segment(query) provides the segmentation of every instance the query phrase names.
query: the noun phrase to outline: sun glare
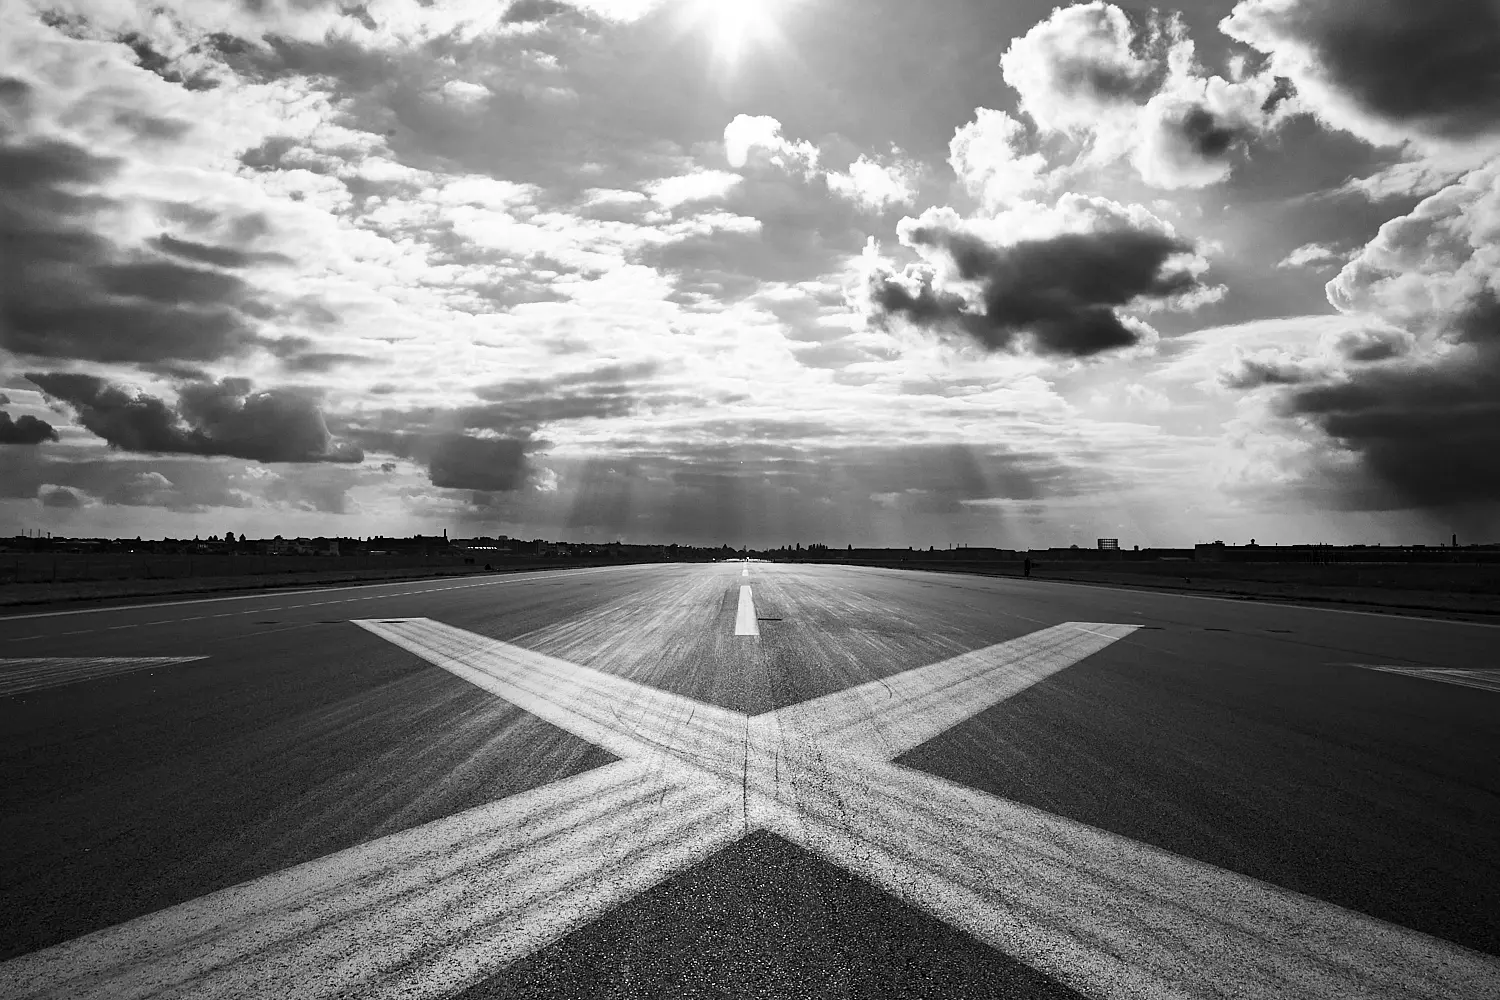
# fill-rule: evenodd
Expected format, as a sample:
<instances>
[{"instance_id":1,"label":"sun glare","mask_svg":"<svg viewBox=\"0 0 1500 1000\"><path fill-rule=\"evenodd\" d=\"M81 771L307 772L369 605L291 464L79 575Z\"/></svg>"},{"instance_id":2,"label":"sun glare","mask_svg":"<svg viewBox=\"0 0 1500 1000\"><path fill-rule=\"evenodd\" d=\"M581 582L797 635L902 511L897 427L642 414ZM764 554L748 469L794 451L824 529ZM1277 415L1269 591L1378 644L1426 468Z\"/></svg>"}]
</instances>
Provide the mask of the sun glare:
<instances>
[{"instance_id":1,"label":"sun glare","mask_svg":"<svg viewBox=\"0 0 1500 1000\"><path fill-rule=\"evenodd\" d=\"M708 39L718 62L736 63L750 48L767 46L777 40L778 34L775 16L782 0L688 0L686 14L692 25Z\"/></svg>"}]
</instances>

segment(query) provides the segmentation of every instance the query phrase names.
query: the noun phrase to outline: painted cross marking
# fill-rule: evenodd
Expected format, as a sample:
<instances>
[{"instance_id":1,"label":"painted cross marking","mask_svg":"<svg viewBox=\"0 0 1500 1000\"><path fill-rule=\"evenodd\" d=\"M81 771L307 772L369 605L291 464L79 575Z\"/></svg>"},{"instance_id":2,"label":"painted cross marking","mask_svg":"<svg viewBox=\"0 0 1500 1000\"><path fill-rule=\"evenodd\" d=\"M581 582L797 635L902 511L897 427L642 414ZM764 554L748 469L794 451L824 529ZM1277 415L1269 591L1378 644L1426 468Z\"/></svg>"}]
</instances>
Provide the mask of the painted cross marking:
<instances>
[{"instance_id":1,"label":"painted cross marking","mask_svg":"<svg viewBox=\"0 0 1500 1000\"><path fill-rule=\"evenodd\" d=\"M1094 997L1458 997L1500 995L1500 961L1450 943L890 763L899 754L1125 636L1134 625L1071 623L751 718L424 619L379 619L356 624L622 758L615 763L194 900L0 965L0 993L8 997L445 996L548 944L757 829L769 830Z\"/></svg>"}]
</instances>

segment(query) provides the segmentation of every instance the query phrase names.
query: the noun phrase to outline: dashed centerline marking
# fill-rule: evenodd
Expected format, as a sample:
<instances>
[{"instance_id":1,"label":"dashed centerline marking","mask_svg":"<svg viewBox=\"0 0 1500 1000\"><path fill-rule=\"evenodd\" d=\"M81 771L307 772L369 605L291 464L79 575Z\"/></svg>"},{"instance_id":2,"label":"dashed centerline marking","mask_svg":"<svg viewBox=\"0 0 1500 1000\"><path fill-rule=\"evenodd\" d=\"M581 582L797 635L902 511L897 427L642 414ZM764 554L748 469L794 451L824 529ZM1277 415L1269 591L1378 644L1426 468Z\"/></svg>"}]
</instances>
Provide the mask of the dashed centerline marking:
<instances>
[{"instance_id":1,"label":"dashed centerline marking","mask_svg":"<svg viewBox=\"0 0 1500 1000\"><path fill-rule=\"evenodd\" d=\"M750 585L741 585L734 634L738 636L758 636L759 632L753 599Z\"/></svg>"}]
</instances>

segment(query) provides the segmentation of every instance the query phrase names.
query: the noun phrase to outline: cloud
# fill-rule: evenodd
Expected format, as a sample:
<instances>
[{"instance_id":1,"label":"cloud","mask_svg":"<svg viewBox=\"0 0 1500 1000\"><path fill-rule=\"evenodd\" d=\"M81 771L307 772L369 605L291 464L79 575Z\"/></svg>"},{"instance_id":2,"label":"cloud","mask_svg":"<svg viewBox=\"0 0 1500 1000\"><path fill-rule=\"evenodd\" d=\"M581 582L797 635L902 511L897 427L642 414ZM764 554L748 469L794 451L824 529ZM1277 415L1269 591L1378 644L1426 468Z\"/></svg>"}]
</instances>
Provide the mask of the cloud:
<instances>
[{"instance_id":1,"label":"cloud","mask_svg":"<svg viewBox=\"0 0 1500 1000\"><path fill-rule=\"evenodd\" d=\"M14 421L8 412L0 411L0 445L36 445L46 441L56 441L59 437L52 425L31 415L24 415ZM8 397L1 397L8 402Z\"/></svg>"},{"instance_id":2,"label":"cloud","mask_svg":"<svg viewBox=\"0 0 1500 1000\"><path fill-rule=\"evenodd\" d=\"M816 168L819 156L817 148L806 141L790 141L783 136L781 122L774 117L739 114L724 128L723 138L726 157L731 167L739 169L752 162L753 156L760 156L776 166L791 169L795 166L808 171Z\"/></svg>"},{"instance_id":3,"label":"cloud","mask_svg":"<svg viewBox=\"0 0 1500 1000\"><path fill-rule=\"evenodd\" d=\"M884 159L865 153L855 155L846 170L829 169L823 162L825 156L816 144L803 140L790 140L783 135L781 122L772 117L738 114L724 129L723 138L725 157L729 164L751 178L758 178L761 191L765 190L767 180L779 174L793 181L800 181L822 192L829 192L868 211L880 213L894 206L910 203L915 196L918 168L896 148ZM842 141L836 136L827 137L837 147ZM754 196L755 185L751 184L747 193Z\"/></svg>"},{"instance_id":4,"label":"cloud","mask_svg":"<svg viewBox=\"0 0 1500 1000\"><path fill-rule=\"evenodd\" d=\"M1026 35L1014 39L1000 61L1005 81L1017 92L1020 109L1041 128L1056 131L1096 129L1100 119L1122 111L1131 111L1158 89L1162 73L1158 59L1143 47L1133 24L1123 10L1109 3L1094 2L1056 8L1050 17L1031 28Z\"/></svg>"},{"instance_id":5,"label":"cloud","mask_svg":"<svg viewBox=\"0 0 1500 1000\"><path fill-rule=\"evenodd\" d=\"M434 444L428 459L429 473L432 484L441 488L464 489L491 492L513 491L524 484L527 476L526 443L522 440L499 438L483 438L453 434L439 437Z\"/></svg>"},{"instance_id":6,"label":"cloud","mask_svg":"<svg viewBox=\"0 0 1500 1000\"><path fill-rule=\"evenodd\" d=\"M506 493L526 486L530 472L527 454L539 445L534 436L544 427L577 421L616 418L631 414L641 407L676 402L696 403L696 397L671 393L651 384L663 367L658 361L610 362L546 377L513 378L475 388L478 403L413 410L386 410L357 417L344 434L371 451L387 453L423 464L434 487Z\"/></svg>"},{"instance_id":7,"label":"cloud","mask_svg":"<svg viewBox=\"0 0 1500 1000\"><path fill-rule=\"evenodd\" d=\"M828 172L827 179L830 190L872 211L882 212L891 207L910 203L916 194L913 179L914 169L901 165L883 165L865 154L860 154L844 172Z\"/></svg>"},{"instance_id":8,"label":"cloud","mask_svg":"<svg viewBox=\"0 0 1500 1000\"><path fill-rule=\"evenodd\" d=\"M301 393L287 390L254 391L247 380L227 378L216 382L190 382L179 385L176 405L142 392L133 392L92 375L63 373L27 375L47 394L73 407L80 424L119 450L134 452L233 456L260 462L362 462L361 449L332 438L316 401Z\"/></svg>"},{"instance_id":9,"label":"cloud","mask_svg":"<svg viewBox=\"0 0 1500 1000\"><path fill-rule=\"evenodd\" d=\"M648 187L651 196L660 204L668 208L675 208L684 204L711 201L722 201L731 190L742 181L740 174L714 170L707 170L690 174L664 178L652 182Z\"/></svg>"},{"instance_id":10,"label":"cloud","mask_svg":"<svg viewBox=\"0 0 1500 1000\"><path fill-rule=\"evenodd\" d=\"M1368 505L1437 508L1500 502L1500 389L1500 162L1495 162L1420 202L1409 214L1387 222L1327 286L1329 299L1340 311L1370 320L1371 331L1339 338L1331 345L1345 363L1341 370L1290 387L1274 401L1277 416L1320 434L1337 448L1336 456L1353 458L1364 478L1340 480L1356 502Z\"/></svg>"},{"instance_id":11,"label":"cloud","mask_svg":"<svg viewBox=\"0 0 1500 1000\"><path fill-rule=\"evenodd\" d=\"M897 316L919 327L963 333L991 351L1027 349L1038 354L1080 357L1133 346L1150 330L1140 321L1121 315L1119 309L1152 299L1163 301L1203 290L1197 268L1189 262L1194 246L1164 228L1118 218L1087 229L1006 243L989 241L942 213L928 213L921 219L904 219L899 231L903 242L941 265L919 264L898 275L879 265L868 270L860 302L877 325Z\"/></svg>"},{"instance_id":12,"label":"cloud","mask_svg":"<svg viewBox=\"0 0 1500 1000\"><path fill-rule=\"evenodd\" d=\"M508 23L531 23L544 21L557 15L573 13L574 8L557 0L516 0L505 9L504 20Z\"/></svg>"},{"instance_id":13,"label":"cloud","mask_svg":"<svg viewBox=\"0 0 1500 1000\"><path fill-rule=\"evenodd\" d=\"M1047 159L1037 152L1022 153L1029 139L1023 124L1002 111L981 107L975 109L975 119L956 130L950 144L949 163L967 189L990 211L1005 208L1031 197L1046 186Z\"/></svg>"},{"instance_id":14,"label":"cloud","mask_svg":"<svg viewBox=\"0 0 1500 1000\"><path fill-rule=\"evenodd\" d=\"M1500 7L1491 0L1242 0L1220 26L1230 36L1269 54L1274 71L1294 81L1302 103L1328 124L1378 144L1400 144L1415 138L1437 143L1464 143L1500 135L1500 26Z\"/></svg>"},{"instance_id":15,"label":"cloud","mask_svg":"<svg viewBox=\"0 0 1500 1000\"><path fill-rule=\"evenodd\" d=\"M1334 338L1332 345L1334 351L1348 362L1369 363L1383 361L1404 356L1412 350L1414 338L1405 331L1372 329L1347 333Z\"/></svg>"},{"instance_id":16,"label":"cloud","mask_svg":"<svg viewBox=\"0 0 1500 1000\"><path fill-rule=\"evenodd\" d=\"M1165 189L1203 187L1225 180L1232 170L1234 154L1243 150L1266 127L1260 109L1260 88L1239 84L1228 84L1216 77L1209 81L1196 81L1156 95L1143 107L1130 160L1146 183Z\"/></svg>"},{"instance_id":17,"label":"cloud","mask_svg":"<svg viewBox=\"0 0 1500 1000\"><path fill-rule=\"evenodd\" d=\"M244 509L268 506L268 490L281 480L279 474L263 466L223 458L207 461L197 457L139 457L115 454L100 458L49 458L45 452L28 451L22 460L10 463L0 489L0 496L33 497L46 484L66 486L107 506L155 507L176 512L199 512L216 507ZM296 472L305 475L309 467L296 467Z\"/></svg>"},{"instance_id":18,"label":"cloud","mask_svg":"<svg viewBox=\"0 0 1500 1000\"><path fill-rule=\"evenodd\" d=\"M290 264L292 259L277 252L255 252L230 246L213 245L175 237L169 234L162 234L149 240L148 244L170 255L197 263L231 269L242 269L259 263Z\"/></svg>"},{"instance_id":19,"label":"cloud","mask_svg":"<svg viewBox=\"0 0 1500 1000\"><path fill-rule=\"evenodd\" d=\"M1304 384L1315 379L1318 373L1309 369L1305 363L1273 348L1259 351L1250 353L1236 352L1237 356L1233 362L1218 372L1218 382L1226 388L1237 390L1249 390L1269 386L1284 386Z\"/></svg>"},{"instance_id":20,"label":"cloud","mask_svg":"<svg viewBox=\"0 0 1500 1000\"><path fill-rule=\"evenodd\" d=\"M1025 35L1014 40L1000 60L1005 81L1017 92L1019 109L1044 133L1064 133L1086 142L1079 163L1101 166L1126 156L1146 184L1165 189L1205 187L1228 178L1237 155L1284 116L1293 89L1288 81L1265 72L1231 79L1205 73L1196 61L1195 47L1180 19L1153 14L1145 20L1134 20L1115 4L1095 2L1058 8ZM991 173L1000 187L984 192L993 198L1008 187L1037 185L1043 165L1015 152L1023 137L993 111L955 134L954 167L971 189L982 186L980 179ZM976 144L976 133L992 135L989 142ZM959 143L967 147L960 162Z\"/></svg>"},{"instance_id":21,"label":"cloud","mask_svg":"<svg viewBox=\"0 0 1500 1000\"><path fill-rule=\"evenodd\" d=\"M43 506L52 508L68 510L79 509L86 505L86 498L78 491L64 486L53 486L42 490L39 494L39 498Z\"/></svg>"},{"instance_id":22,"label":"cloud","mask_svg":"<svg viewBox=\"0 0 1500 1000\"><path fill-rule=\"evenodd\" d=\"M1342 262L1346 256L1331 247L1316 243L1309 243L1298 247L1277 263L1276 267L1281 269L1310 267L1314 268L1325 267Z\"/></svg>"},{"instance_id":23,"label":"cloud","mask_svg":"<svg viewBox=\"0 0 1500 1000\"><path fill-rule=\"evenodd\" d=\"M1500 503L1500 468L1493 459L1500 451L1500 344L1486 344L1468 357L1373 369L1344 380L1300 389L1283 400L1284 411L1307 420L1340 445L1356 454L1370 477L1393 492L1399 502L1420 507L1440 507L1473 502Z\"/></svg>"},{"instance_id":24,"label":"cloud","mask_svg":"<svg viewBox=\"0 0 1500 1000\"><path fill-rule=\"evenodd\" d=\"M97 215L121 207L96 189L116 171L119 162L60 139L38 138L23 141L0 132L0 241L5 242L10 279L0 313L0 347L28 356L114 362L210 361L240 354L263 342L251 313L266 311L244 279L214 268L183 263L184 256L199 262L219 249L158 236L156 244L165 253L127 252L97 231Z\"/></svg>"},{"instance_id":25,"label":"cloud","mask_svg":"<svg viewBox=\"0 0 1500 1000\"><path fill-rule=\"evenodd\" d=\"M493 96L492 91L484 85L460 80L450 80L442 86L441 92L444 96L461 105L476 105Z\"/></svg>"}]
</instances>

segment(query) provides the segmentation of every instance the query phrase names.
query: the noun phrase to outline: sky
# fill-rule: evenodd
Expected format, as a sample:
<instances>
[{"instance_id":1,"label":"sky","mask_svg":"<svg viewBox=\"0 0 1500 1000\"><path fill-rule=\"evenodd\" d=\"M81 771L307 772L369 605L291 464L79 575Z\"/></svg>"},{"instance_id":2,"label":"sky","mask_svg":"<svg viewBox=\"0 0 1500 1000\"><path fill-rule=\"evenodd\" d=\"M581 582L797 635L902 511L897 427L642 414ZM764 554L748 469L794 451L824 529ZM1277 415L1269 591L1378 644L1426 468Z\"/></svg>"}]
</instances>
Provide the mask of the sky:
<instances>
[{"instance_id":1,"label":"sky","mask_svg":"<svg viewBox=\"0 0 1500 1000\"><path fill-rule=\"evenodd\" d=\"M0 531L119 536L457 534L769 547L797 543L912 546L1183 545L1206 541L1380 543L1500 540L1500 1L1471 0L1207 0L1183 6L910 0L153 0L0 0Z\"/></svg>"}]
</instances>

